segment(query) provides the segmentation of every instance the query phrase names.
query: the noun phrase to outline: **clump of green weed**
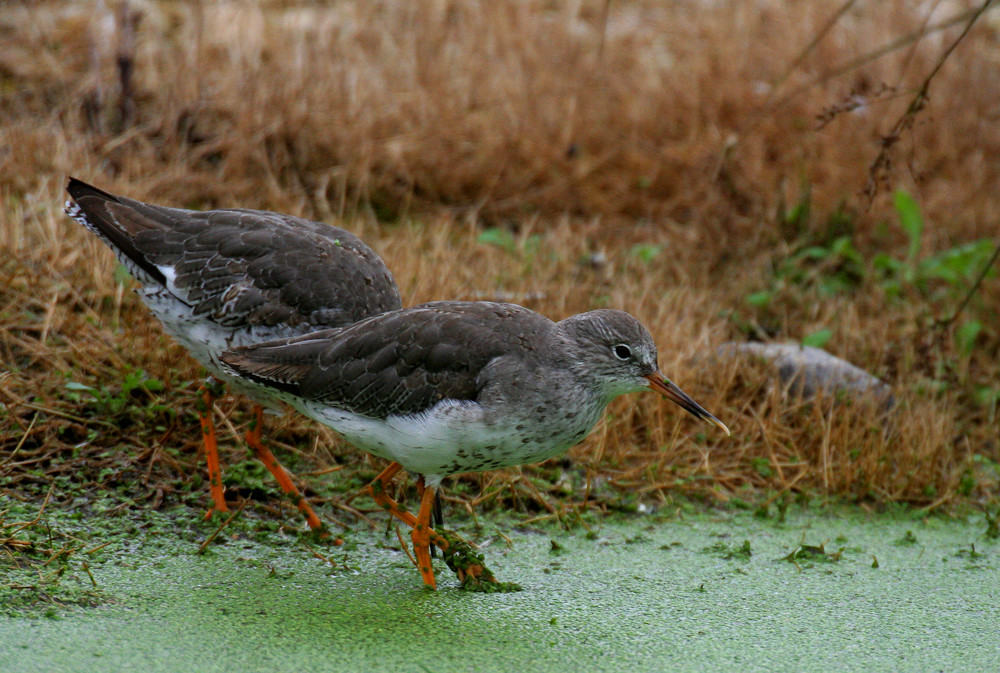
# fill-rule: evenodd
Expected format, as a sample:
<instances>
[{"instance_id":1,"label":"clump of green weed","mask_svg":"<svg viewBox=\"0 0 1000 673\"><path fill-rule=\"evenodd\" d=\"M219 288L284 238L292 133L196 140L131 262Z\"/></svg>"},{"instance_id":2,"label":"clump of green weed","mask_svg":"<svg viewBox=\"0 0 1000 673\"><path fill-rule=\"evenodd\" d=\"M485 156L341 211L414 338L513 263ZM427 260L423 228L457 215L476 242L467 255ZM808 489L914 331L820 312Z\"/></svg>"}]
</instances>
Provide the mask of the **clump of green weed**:
<instances>
[{"instance_id":1,"label":"clump of green weed","mask_svg":"<svg viewBox=\"0 0 1000 673\"><path fill-rule=\"evenodd\" d=\"M90 569L90 564L101 557L100 552L107 544L85 538L85 534L71 532L60 526L53 526L44 517L45 504L31 519L21 520L28 512L27 508L13 507L0 511L0 592L0 615L58 618L61 609L74 606L93 607L112 600L99 586Z\"/></svg>"},{"instance_id":2,"label":"clump of green weed","mask_svg":"<svg viewBox=\"0 0 1000 673\"><path fill-rule=\"evenodd\" d=\"M749 561L752 555L750 540L744 540L742 544L735 543L730 545L721 540L703 549L702 553L714 555L726 560L734 560Z\"/></svg>"},{"instance_id":3,"label":"clump of green weed","mask_svg":"<svg viewBox=\"0 0 1000 673\"><path fill-rule=\"evenodd\" d=\"M817 546L803 544L799 544L787 555L780 560L782 560L793 564L801 570L805 567L810 567L816 563L835 563L840 561L845 548L840 546L836 552L827 552L823 543Z\"/></svg>"}]
</instances>

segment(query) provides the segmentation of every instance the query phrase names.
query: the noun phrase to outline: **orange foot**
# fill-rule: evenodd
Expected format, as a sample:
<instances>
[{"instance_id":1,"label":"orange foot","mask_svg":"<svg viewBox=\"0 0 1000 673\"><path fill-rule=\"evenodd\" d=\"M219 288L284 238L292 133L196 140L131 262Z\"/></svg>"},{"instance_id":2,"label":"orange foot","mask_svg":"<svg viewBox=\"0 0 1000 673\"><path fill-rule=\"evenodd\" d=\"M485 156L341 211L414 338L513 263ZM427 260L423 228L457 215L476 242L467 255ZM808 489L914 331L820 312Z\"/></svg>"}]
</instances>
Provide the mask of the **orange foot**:
<instances>
[{"instance_id":1,"label":"orange foot","mask_svg":"<svg viewBox=\"0 0 1000 673\"><path fill-rule=\"evenodd\" d=\"M368 489L375 501L387 511L411 527L411 532L417 564L426 587L436 590L436 581L430 557L430 544L440 548L447 564L457 575L464 589L476 591L518 591L521 587L515 584L498 582L483 562L483 557L472 549L470 545L451 532L441 535L430 527L434 501L434 489L426 486L422 491L420 509L416 518L387 495L386 489L393 478L403 467L394 461L369 485Z\"/></svg>"}]
</instances>

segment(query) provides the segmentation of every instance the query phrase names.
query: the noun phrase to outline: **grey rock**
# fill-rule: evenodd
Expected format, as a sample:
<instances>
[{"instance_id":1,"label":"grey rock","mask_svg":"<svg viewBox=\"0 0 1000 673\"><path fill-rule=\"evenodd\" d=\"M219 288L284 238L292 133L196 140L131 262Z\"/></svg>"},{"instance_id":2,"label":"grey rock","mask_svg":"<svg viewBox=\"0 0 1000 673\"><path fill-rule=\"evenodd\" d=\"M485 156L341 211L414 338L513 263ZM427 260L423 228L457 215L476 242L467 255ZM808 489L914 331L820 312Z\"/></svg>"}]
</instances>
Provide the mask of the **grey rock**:
<instances>
[{"instance_id":1,"label":"grey rock","mask_svg":"<svg viewBox=\"0 0 1000 673\"><path fill-rule=\"evenodd\" d=\"M744 356L761 358L773 366L782 382L786 384L789 393L805 398L812 398L821 393L828 395L847 394L856 399L866 398L872 399L887 408L893 406L894 400L890 387L882 380L858 367L821 349L794 343L728 342L717 348L717 354L722 357Z\"/></svg>"}]
</instances>

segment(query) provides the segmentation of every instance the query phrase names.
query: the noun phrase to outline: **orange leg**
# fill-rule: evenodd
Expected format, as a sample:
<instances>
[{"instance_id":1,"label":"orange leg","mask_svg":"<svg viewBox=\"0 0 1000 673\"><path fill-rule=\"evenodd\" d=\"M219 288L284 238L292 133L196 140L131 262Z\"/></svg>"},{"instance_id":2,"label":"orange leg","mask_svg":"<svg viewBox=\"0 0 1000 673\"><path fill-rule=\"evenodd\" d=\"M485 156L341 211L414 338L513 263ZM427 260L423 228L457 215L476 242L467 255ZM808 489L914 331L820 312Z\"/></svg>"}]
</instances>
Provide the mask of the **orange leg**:
<instances>
[{"instance_id":1,"label":"orange leg","mask_svg":"<svg viewBox=\"0 0 1000 673\"><path fill-rule=\"evenodd\" d=\"M492 574L481 562L481 557L474 553L470 546L452 534L447 538L435 531L430 525L435 493L433 488L427 487L422 488L420 511L416 517L399 506L386 492L386 488L402 467L399 463L393 462L373 480L368 489L375 501L388 512L408 525L413 529L411 534L418 566L427 587L437 588L430 557L430 543L442 550L446 562L457 574L460 581L465 585L470 581L480 588L486 585L500 586ZM419 483L423 485L423 479Z\"/></svg>"},{"instance_id":2,"label":"orange leg","mask_svg":"<svg viewBox=\"0 0 1000 673\"><path fill-rule=\"evenodd\" d=\"M205 519L209 518L215 512L227 512L228 508L225 501L224 494L225 489L223 485L212 412L214 401L219 387L207 381L200 391L200 398L198 406L198 414L203 437L211 495L214 505L206 512Z\"/></svg>"},{"instance_id":3,"label":"orange leg","mask_svg":"<svg viewBox=\"0 0 1000 673\"><path fill-rule=\"evenodd\" d=\"M386 489L394 477L403 467L397 462L393 462L373 480L368 489L374 500L388 512L408 525L413 529L411 534L414 544L418 565L426 586L436 589L436 584L430 559L429 545L432 541L443 550L448 549L449 543L429 526L429 508L425 517L424 504L433 502L434 490L429 488L422 490L420 515L417 517L405 510L387 494Z\"/></svg>"},{"instance_id":4,"label":"orange leg","mask_svg":"<svg viewBox=\"0 0 1000 673\"><path fill-rule=\"evenodd\" d=\"M435 494L434 487L425 487L422 494L420 510L416 518L416 523L411 532L417 564L423 578L425 586L436 590L436 583L431 563L430 546L432 535L437 535L431 528L431 519Z\"/></svg>"},{"instance_id":5,"label":"orange leg","mask_svg":"<svg viewBox=\"0 0 1000 673\"><path fill-rule=\"evenodd\" d=\"M295 503L299 510L305 517L311 530L316 531L322 531L325 527L308 502L291 480L287 472L278 462L272 453L261 441L263 417L263 408L259 405L253 405L253 418L249 429L245 436L246 442L256 456L274 476L282 490Z\"/></svg>"},{"instance_id":6,"label":"orange leg","mask_svg":"<svg viewBox=\"0 0 1000 673\"><path fill-rule=\"evenodd\" d=\"M402 464L393 461L383 472L378 475L368 487L369 492L378 505L394 516L398 518L411 527L416 524L416 518L411 514L403 509L386 493L386 489L398 472L402 469Z\"/></svg>"},{"instance_id":7,"label":"orange leg","mask_svg":"<svg viewBox=\"0 0 1000 673\"><path fill-rule=\"evenodd\" d=\"M432 523L435 526L443 526L443 520L441 517L440 502L440 498L433 498ZM422 500L425 492L425 481L422 475L416 480L416 485L418 497ZM430 546L430 554L432 558L436 557L437 546Z\"/></svg>"}]
</instances>

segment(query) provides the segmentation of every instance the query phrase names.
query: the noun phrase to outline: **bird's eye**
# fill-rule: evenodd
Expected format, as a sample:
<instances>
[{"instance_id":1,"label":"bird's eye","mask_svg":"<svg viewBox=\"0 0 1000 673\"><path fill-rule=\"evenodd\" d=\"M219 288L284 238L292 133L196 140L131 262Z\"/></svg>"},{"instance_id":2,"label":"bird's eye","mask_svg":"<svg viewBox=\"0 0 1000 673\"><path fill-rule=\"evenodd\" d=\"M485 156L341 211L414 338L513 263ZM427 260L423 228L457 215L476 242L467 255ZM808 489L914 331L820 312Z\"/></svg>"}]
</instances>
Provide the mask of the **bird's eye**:
<instances>
[{"instance_id":1,"label":"bird's eye","mask_svg":"<svg viewBox=\"0 0 1000 673\"><path fill-rule=\"evenodd\" d=\"M631 351L629 347L623 344L619 344L614 347L613 351L616 356L617 357L622 360L628 360L631 356Z\"/></svg>"}]
</instances>

